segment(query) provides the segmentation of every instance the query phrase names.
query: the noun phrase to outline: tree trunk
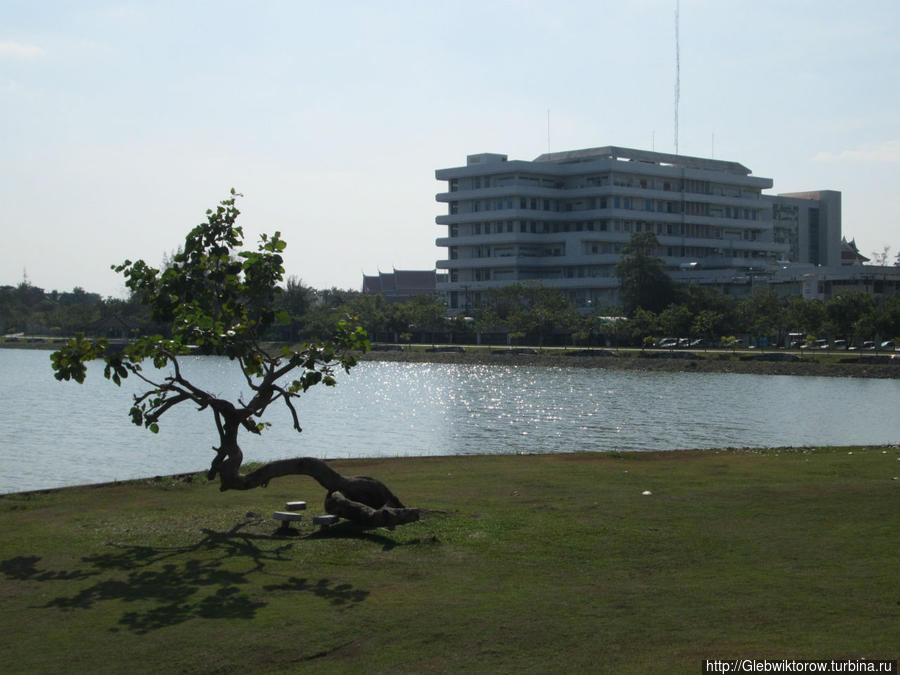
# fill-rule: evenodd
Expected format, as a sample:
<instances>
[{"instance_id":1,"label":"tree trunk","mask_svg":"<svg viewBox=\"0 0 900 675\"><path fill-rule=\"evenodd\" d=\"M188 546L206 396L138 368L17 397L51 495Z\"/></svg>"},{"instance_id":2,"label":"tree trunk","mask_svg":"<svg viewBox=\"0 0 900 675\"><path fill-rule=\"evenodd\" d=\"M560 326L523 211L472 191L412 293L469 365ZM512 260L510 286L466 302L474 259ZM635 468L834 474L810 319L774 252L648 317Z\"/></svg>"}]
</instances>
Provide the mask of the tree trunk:
<instances>
[{"instance_id":1,"label":"tree trunk","mask_svg":"<svg viewBox=\"0 0 900 675\"><path fill-rule=\"evenodd\" d=\"M280 460L268 463L245 475L239 473L243 454L235 443L224 456L221 448L207 476L212 480L217 473L220 478L220 491L232 489L245 490L267 486L271 479L289 475L307 475L313 478L328 491L325 501L325 512L344 518L364 527L390 527L419 520L420 512L418 508L407 508L382 482L370 477L360 476L344 477L333 469L321 459L308 457Z\"/></svg>"}]
</instances>

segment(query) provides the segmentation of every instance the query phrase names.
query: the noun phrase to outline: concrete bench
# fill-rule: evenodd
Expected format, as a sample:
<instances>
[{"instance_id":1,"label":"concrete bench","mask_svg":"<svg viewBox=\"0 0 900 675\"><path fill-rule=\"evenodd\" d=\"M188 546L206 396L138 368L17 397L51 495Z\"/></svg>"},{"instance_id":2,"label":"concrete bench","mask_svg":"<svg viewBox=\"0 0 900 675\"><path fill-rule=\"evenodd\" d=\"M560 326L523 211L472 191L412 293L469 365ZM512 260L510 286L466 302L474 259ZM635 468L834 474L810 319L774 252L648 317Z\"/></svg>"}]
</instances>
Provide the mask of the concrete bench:
<instances>
[{"instance_id":1,"label":"concrete bench","mask_svg":"<svg viewBox=\"0 0 900 675\"><path fill-rule=\"evenodd\" d=\"M313 517L313 523L324 528L337 523L340 519L337 515L318 515Z\"/></svg>"},{"instance_id":2,"label":"concrete bench","mask_svg":"<svg viewBox=\"0 0 900 675\"><path fill-rule=\"evenodd\" d=\"M304 501L290 501L285 503L285 509L292 512L304 510L307 508L307 503Z\"/></svg>"},{"instance_id":3,"label":"concrete bench","mask_svg":"<svg viewBox=\"0 0 900 675\"><path fill-rule=\"evenodd\" d=\"M290 523L293 522L298 522L302 520L302 514L290 511L277 511L272 515L275 520L280 521L280 530L291 530Z\"/></svg>"}]
</instances>

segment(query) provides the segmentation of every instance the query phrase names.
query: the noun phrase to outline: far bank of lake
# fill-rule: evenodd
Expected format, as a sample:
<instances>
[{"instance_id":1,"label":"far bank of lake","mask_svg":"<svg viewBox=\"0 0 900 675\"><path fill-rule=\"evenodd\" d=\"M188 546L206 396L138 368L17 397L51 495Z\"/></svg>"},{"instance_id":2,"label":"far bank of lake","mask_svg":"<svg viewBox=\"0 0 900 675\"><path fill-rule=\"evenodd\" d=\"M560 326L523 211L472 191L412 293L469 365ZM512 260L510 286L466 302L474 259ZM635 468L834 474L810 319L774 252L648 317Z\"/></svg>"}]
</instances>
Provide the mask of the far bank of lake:
<instances>
[{"instance_id":1,"label":"far bank of lake","mask_svg":"<svg viewBox=\"0 0 900 675\"><path fill-rule=\"evenodd\" d=\"M560 349L534 350L510 348L466 348L462 351L429 350L418 348L368 352L361 356L361 360L409 363L426 363L560 367L572 367L635 371L727 373L743 374L900 379L900 354L881 352L876 354L868 352L837 352L801 355L796 352L774 351L755 353L749 350L734 352L721 351L699 352L672 350L648 350Z\"/></svg>"}]
</instances>

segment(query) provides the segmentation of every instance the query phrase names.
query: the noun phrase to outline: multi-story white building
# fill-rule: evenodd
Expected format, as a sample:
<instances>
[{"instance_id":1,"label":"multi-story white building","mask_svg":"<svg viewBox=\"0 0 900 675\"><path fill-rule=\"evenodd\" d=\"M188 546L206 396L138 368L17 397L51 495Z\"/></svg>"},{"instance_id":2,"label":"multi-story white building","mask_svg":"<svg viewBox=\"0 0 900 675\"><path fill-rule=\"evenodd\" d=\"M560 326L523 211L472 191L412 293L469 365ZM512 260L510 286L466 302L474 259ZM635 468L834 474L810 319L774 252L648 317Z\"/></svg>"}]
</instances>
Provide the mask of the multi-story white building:
<instances>
[{"instance_id":1,"label":"multi-story white building","mask_svg":"<svg viewBox=\"0 0 900 675\"><path fill-rule=\"evenodd\" d=\"M634 232L651 231L661 243L657 253L675 280L726 286L779 270L793 250L799 262L830 262L834 226L836 221L835 256L840 257L840 192L767 197L761 192L774 186L771 179L754 176L740 163L608 146L600 148L543 154L533 161L508 160L506 154L469 154L465 166L436 170L436 179L448 182L448 191L437 194L437 201L447 204L447 214L436 217L437 224L448 226L447 236L438 238L437 246L447 248L447 257L436 265L448 271L447 281L438 284L438 291L446 295L450 312L460 313L478 304L482 291L511 284L532 282L561 289L579 308L615 305L618 299L615 265ZM777 222L773 218L773 203L783 207ZM815 226L816 238L810 239L810 220ZM825 213L824 199L831 205ZM810 252L825 259L814 260Z\"/></svg>"}]
</instances>

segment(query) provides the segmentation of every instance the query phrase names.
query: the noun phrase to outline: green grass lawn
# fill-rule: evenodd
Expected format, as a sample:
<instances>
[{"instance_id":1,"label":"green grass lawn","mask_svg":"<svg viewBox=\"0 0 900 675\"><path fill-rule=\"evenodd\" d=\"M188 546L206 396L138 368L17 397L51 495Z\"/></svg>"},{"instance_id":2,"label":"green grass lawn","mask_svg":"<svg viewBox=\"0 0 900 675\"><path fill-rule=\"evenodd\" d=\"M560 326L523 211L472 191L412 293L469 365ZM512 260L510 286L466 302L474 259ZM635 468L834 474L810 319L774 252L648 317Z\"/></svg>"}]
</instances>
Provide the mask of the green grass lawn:
<instances>
[{"instance_id":1,"label":"green grass lawn","mask_svg":"<svg viewBox=\"0 0 900 675\"><path fill-rule=\"evenodd\" d=\"M340 472L380 477L408 504L430 509L420 522L389 530L360 531L344 523L319 533L305 520L295 537L278 536L271 514L287 500L306 499L310 515L320 512L324 491L308 477L281 479L265 490L219 493L215 484L160 480L0 497L0 672L236 672L395 673L454 672L515 673L586 672L697 673L704 658L897 658L900 644L900 448L872 448L458 457L333 462Z\"/></svg>"}]
</instances>

